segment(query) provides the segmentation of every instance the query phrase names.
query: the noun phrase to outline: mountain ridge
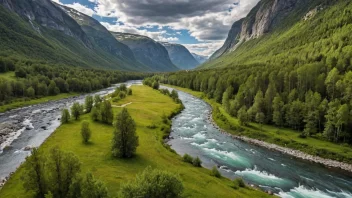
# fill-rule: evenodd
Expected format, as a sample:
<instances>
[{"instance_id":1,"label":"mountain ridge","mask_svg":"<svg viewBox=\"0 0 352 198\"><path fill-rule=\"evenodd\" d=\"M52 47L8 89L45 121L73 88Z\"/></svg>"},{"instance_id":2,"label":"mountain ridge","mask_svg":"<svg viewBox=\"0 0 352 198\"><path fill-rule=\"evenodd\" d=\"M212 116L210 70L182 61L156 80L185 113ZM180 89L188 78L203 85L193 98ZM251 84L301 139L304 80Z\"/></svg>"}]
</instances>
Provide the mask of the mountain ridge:
<instances>
[{"instance_id":1,"label":"mountain ridge","mask_svg":"<svg viewBox=\"0 0 352 198\"><path fill-rule=\"evenodd\" d=\"M186 70L192 69L196 68L200 64L189 51L186 47L180 44L165 42L160 42L167 50L171 60L175 65L181 69Z\"/></svg>"}]
</instances>

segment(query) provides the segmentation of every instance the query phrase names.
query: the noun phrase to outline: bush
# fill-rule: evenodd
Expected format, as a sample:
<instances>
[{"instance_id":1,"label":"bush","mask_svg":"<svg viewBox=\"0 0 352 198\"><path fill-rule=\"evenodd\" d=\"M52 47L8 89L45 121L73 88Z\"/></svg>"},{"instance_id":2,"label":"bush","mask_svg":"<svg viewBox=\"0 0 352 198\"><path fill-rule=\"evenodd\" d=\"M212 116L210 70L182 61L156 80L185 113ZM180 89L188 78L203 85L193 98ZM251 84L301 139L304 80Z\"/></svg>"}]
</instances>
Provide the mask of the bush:
<instances>
[{"instance_id":1,"label":"bush","mask_svg":"<svg viewBox=\"0 0 352 198\"><path fill-rule=\"evenodd\" d=\"M153 198L154 197L175 198L180 197L184 189L183 185L179 177L172 173L155 169L154 170L150 167L147 167L141 174L137 175L135 180L122 185L120 192L120 197L124 198L139 197Z\"/></svg>"},{"instance_id":2,"label":"bush","mask_svg":"<svg viewBox=\"0 0 352 198\"><path fill-rule=\"evenodd\" d=\"M197 167L201 167L202 161L198 158L200 157L195 157L197 158L194 158L192 163L193 165L193 166Z\"/></svg>"},{"instance_id":3,"label":"bush","mask_svg":"<svg viewBox=\"0 0 352 198\"><path fill-rule=\"evenodd\" d=\"M91 136L91 131L89 127L89 122L85 121L82 123L81 132L83 143L88 143L89 140Z\"/></svg>"},{"instance_id":4,"label":"bush","mask_svg":"<svg viewBox=\"0 0 352 198\"><path fill-rule=\"evenodd\" d=\"M64 124L69 122L70 118L70 114L68 109L64 109L62 110L61 119L61 123Z\"/></svg>"},{"instance_id":5,"label":"bush","mask_svg":"<svg viewBox=\"0 0 352 198\"><path fill-rule=\"evenodd\" d=\"M127 89L127 95L132 95L132 89Z\"/></svg>"},{"instance_id":6,"label":"bush","mask_svg":"<svg viewBox=\"0 0 352 198\"><path fill-rule=\"evenodd\" d=\"M218 170L216 166L214 166L211 171L211 176L213 176L219 178L221 177L221 174Z\"/></svg>"},{"instance_id":7,"label":"bush","mask_svg":"<svg viewBox=\"0 0 352 198\"><path fill-rule=\"evenodd\" d=\"M245 183L242 178L236 178L235 180L234 178L233 184L233 188L238 189L238 188L242 188L246 187Z\"/></svg>"},{"instance_id":8,"label":"bush","mask_svg":"<svg viewBox=\"0 0 352 198\"><path fill-rule=\"evenodd\" d=\"M193 163L193 159L192 156L188 155L189 154L184 154L183 159L183 161L191 164Z\"/></svg>"},{"instance_id":9,"label":"bush","mask_svg":"<svg viewBox=\"0 0 352 198\"><path fill-rule=\"evenodd\" d=\"M152 85L152 88L156 90L158 90L160 85L159 86L159 82L158 81L154 81Z\"/></svg>"}]
</instances>

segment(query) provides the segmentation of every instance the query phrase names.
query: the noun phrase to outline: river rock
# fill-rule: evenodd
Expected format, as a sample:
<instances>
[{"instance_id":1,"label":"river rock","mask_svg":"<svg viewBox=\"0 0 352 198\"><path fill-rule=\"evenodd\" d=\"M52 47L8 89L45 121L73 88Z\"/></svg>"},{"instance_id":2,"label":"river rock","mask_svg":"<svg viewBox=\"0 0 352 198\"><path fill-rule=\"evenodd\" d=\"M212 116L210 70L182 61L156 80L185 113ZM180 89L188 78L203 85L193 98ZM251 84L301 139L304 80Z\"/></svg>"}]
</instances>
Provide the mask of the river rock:
<instances>
[{"instance_id":1,"label":"river rock","mask_svg":"<svg viewBox=\"0 0 352 198\"><path fill-rule=\"evenodd\" d=\"M32 150L32 146L29 145L23 148L24 151L28 151Z\"/></svg>"}]
</instances>

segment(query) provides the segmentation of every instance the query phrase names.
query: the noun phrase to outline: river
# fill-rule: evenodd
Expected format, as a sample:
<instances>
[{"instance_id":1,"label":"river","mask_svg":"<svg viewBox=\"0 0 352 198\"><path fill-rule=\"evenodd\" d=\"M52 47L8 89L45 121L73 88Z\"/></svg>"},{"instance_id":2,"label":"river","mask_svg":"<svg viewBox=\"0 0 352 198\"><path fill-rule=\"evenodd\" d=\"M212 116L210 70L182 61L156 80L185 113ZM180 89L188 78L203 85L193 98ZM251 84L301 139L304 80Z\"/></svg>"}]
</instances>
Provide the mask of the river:
<instances>
[{"instance_id":1,"label":"river","mask_svg":"<svg viewBox=\"0 0 352 198\"><path fill-rule=\"evenodd\" d=\"M110 87L91 94L85 94L78 96L40 104L22 108L12 110L4 113L0 113L0 132L5 132L9 134L1 137L6 140L0 142L0 179L7 177L12 172L14 172L30 153L30 149L25 148L39 147L55 130L60 124L61 110L64 108L70 108L74 102L84 103L85 97L89 95L98 95L103 96L113 92L120 84L117 84ZM133 84L141 84L141 81L129 81L125 83L128 87Z\"/></svg>"},{"instance_id":2,"label":"river","mask_svg":"<svg viewBox=\"0 0 352 198\"><path fill-rule=\"evenodd\" d=\"M223 176L230 178L242 177L246 182L257 185L264 190L270 190L281 197L314 198L336 197L341 198L352 198L352 178L349 173L341 171L335 171L316 164L293 158L283 154L236 140L225 134L220 133L207 118L212 108L201 100L178 90L180 98L185 106L185 110L172 120L172 130L170 144L180 155L187 153L193 156L199 156L206 168L218 167ZM54 101L13 110L0 114L0 130L4 129L11 130L11 134L0 146L0 178L6 177L18 167L30 153L24 147L39 147L60 124L60 116L62 108L69 108L75 102L83 103L86 96L98 94L102 96L112 92L118 85L113 86L93 94L85 94L80 96ZM141 81L128 81L127 85L141 84Z\"/></svg>"},{"instance_id":3,"label":"river","mask_svg":"<svg viewBox=\"0 0 352 198\"><path fill-rule=\"evenodd\" d=\"M234 139L230 136L222 133L214 127L207 117L211 111L211 107L203 101L189 94L179 91L179 97L182 101L185 107L184 111L172 120L172 131L169 143L174 150L180 155L189 154L194 157L198 156L203 162L202 166L210 169L214 166L217 166L222 175L231 179L242 177L246 182L257 186L264 190L273 192L280 197L289 198L324 198L329 197L348 198L352 198L352 175L347 172L337 170L329 169L320 165L302 160L270 150L253 145Z\"/></svg>"}]
</instances>

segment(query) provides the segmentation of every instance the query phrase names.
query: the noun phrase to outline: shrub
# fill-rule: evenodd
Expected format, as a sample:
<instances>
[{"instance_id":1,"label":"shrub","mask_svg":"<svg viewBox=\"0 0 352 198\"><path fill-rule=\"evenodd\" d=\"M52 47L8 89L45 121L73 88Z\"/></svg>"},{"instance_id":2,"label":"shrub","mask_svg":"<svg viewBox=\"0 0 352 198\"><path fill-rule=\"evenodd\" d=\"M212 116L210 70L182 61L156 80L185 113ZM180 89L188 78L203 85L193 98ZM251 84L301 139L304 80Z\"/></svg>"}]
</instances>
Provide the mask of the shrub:
<instances>
[{"instance_id":1,"label":"shrub","mask_svg":"<svg viewBox=\"0 0 352 198\"><path fill-rule=\"evenodd\" d=\"M192 163L193 165L193 166L197 167L201 167L202 161L198 158L200 157L195 157L197 158L194 158Z\"/></svg>"},{"instance_id":2,"label":"shrub","mask_svg":"<svg viewBox=\"0 0 352 198\"><path fill-rule=\"evenodd\" d=\"M235 180L234 178L233 184L233 188L238 189L238 188L242 188L246 187L245 183L242 178L236 178Z\"/></svg>"},{"instance_id":3,"label":"shrub","mask_svg":"<svg viewBox=\"0 0 352 198\"><path fill-rule=\"evenodd\" d=\"M219 178L221 177L221 174L218 170L216 166L214 166L211 171L211 176L213 176Z\"/></svg>"},{"instance_id":4,"label":"shrub","mask_svg":"<svg viewBox=\"0 0 352 198\"><path fill-rule=\"evenodd\" d=\"M82 139L84 143L88 143L89 140L91 136L91 131L89 127L89 122L85 121L82 124L81 131Z\"/></svg>"},{"instance_id":5,"label":"shrub","mask_svg":"<svg viewBox=\"0 0 352 198\"><path fill-rule=\"evenodd\" d=\"M157 197L174 198L181 197L184 188L179 176L169 172L155 169L154 171L151 167L147 167L141 174L137 175L135 180L127 183L127 184L122 185L120 192L120 197L124 198L139 197Z\"/></svg>"},{"instance_id":6,"label":"shrub","mask_svg":"<svg viewBox=\"0 0 352 198\"><path fill-rule=\"evenodd\" d=\"M61 119L61 123L64 124L69 122L70 118L70 114L68 109L64 109L62 110Z\"/></svg>"},{"instance_id":7,"label":"shrub","mask_svg":"<svg viewBox=\"0 0 352 198\"><path fill-rule=\"evenodd\" d=\"M184 162L191 163L192 164L193 163L193 159L192 156L188 155L189 154L184 154L183 159Z\"/></svg>"}]
</instances>

